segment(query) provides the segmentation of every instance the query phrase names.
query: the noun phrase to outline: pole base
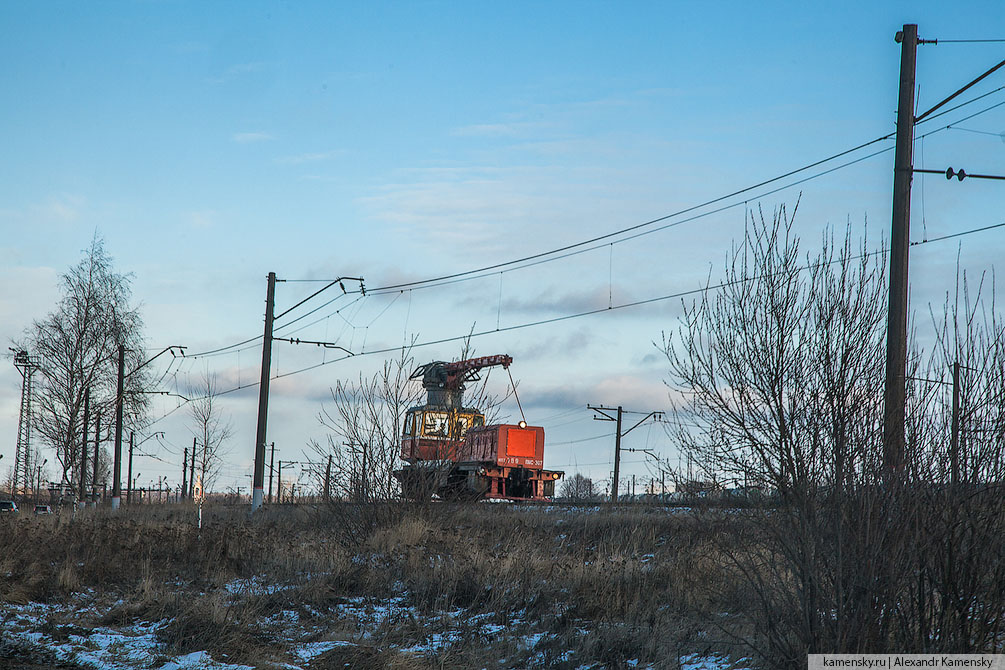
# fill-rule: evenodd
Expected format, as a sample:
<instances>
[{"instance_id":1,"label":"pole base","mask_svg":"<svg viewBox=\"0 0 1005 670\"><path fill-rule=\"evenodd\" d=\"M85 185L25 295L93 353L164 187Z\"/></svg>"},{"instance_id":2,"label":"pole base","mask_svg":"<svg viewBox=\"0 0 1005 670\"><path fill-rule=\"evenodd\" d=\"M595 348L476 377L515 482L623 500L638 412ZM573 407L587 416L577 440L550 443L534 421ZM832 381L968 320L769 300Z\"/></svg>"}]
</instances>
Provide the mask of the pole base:
<instances>
[{"instance_id":1,"label":"pole base","mask_svg":"<svg viewBox=\"0 0 1005 670\"><path fill-rule=\"evenodd\" d=\"M255 487L253 491L252 502L252 514L256 511L262 506L264 494L264 489Z\"/></svg>"},{"instance_id":2,"label":"pole base","mask_svg":"<svg viewBox=\"0 0 1005 670\"><path fill-rule=\"evenodd\" d=\"M120 508L121 501L121 497L111 497L111 509L116 510Z\"/></svg>"}]
</instances>

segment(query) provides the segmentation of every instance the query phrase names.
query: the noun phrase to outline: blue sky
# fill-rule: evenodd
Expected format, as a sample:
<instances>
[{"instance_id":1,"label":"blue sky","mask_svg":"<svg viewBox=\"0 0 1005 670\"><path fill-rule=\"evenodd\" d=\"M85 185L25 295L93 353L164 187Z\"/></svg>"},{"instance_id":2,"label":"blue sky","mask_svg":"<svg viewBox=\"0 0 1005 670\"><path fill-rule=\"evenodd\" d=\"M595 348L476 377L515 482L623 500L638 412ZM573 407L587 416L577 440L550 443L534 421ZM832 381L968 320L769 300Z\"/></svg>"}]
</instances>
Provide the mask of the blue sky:
<instances>
[{"instance_id":1,"label":"blue sky","mask_svg":"<svg viewBox=\"0 0 1005 670\"><path fill-rule=\"evenodd\" d=\"M120 270L133 273L151 348L183 343L192 352L226 345L260 334L267 271L292 280L362 274L370 287L458 272L529 255L634 225L733 191L893 131L900 50L892 36L905 22L919 23L922 38L1005 38L1005 16L999 3L536 3L164 3L6 3L0 7L3 150L0 154L0 271L6 289L0 299L0 336L9 341L53 307L58 274L74 263L97 229ZM743 234L743 197L733 209L564 260L448 287L368 298L296 335L333 340L357 352L397 346L414 334L422 342L540 320L690 289L718 276L730 242ZM478 338L477 353L511 353L528 417L549 431L548 464L603 480L611 468L610 424L592 422L587 401L644 410L667 408L666 370L652 342L675 326L680 301L671 301ZM811 247L827 225L851 223L876 246L889 235L892 152L776 194L751 193L747 206L771 209L802 196L797 229ZM289 458L299 456L308 438L324 436L315 419L329 386L379 365L379 355L337 363L275 381L269 435ZM927 178L915 180L913 232L931 237L1005 221L1000 184ZM917 142L915 166L1003 174L1005 106ZM989 269L1000 254L1005 233L994 231L912 250L912 310L924 317L951 287L957 252L971 273ZM1004 57L1001 43L922 46L918 56L919 109L929 106ZM249 388L226 399L237 429L227 467L227 485L247 485L258 393ZM174 384L209 368L225 385L257 378L260 350L186 362ZM0 443L6 469L13 460L20 377L9 362L0 368ZM161 457L181 463L177 450L192 439L181 409L156 425L168 433ZM321 363L319 352L276 344L275 373ZM673 458L675 450L659 429L640 428L629 438ZM316 286L290 283L277 290L277 310L293 304ZM457 356L456 343L417 349L416 362ZM151 459L140 470L176 478L176 468ZM1000 72L973 90L975 96L1005 85ZM1005 99L1001 91L968 108L977 111ZM918 129L926 133L967 114L963 111ZM155 402L155 419L176 407L166 398Z\"/></svg>"}]
</instances>

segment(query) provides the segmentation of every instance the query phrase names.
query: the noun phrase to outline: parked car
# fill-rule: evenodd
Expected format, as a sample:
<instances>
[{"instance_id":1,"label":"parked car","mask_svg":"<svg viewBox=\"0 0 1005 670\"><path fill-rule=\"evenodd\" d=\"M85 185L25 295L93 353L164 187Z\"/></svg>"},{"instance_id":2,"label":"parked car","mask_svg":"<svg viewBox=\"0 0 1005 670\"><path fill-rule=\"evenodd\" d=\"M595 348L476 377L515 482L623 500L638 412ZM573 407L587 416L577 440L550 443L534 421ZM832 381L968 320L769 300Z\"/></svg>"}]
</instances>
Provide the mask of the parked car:
<instances>
[{"instance_id":1,"label":"parked car","mask_svg":"<svg viewBox=\"0 0 1005 670\"><path fill-rule=\"evenodd\" d=\"M10 513L13 514L17 514L19 511L17 506L15 502L11 500L5 501L0 501L0 514Z\"/></svg>"},{"instance_id":2,"label":"parked car","mask_svg":"<svg viewBox=\"0 0 1005 670\"><path fill-rule=\"evenodd\" d=\"M45 504L36 504L34 507L34 515L49 515L53 513L49 505Z\"/></svg>"}]
</instances>

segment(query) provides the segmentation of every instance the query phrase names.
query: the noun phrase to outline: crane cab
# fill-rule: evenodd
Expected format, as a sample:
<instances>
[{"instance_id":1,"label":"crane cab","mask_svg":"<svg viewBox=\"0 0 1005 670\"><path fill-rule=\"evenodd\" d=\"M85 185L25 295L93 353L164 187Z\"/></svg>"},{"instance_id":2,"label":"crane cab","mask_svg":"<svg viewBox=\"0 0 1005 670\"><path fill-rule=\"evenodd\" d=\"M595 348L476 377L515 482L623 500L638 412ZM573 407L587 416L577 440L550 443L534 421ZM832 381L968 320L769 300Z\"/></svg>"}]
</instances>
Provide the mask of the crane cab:
<instances>
[{"instance_id":1,"label":"crane cab","mask_svg":"<svg viewBox=\"0 0 1005 670\"><path fill-rule=\"evenodd\" d=\"M431 460L453 460L456 456L458 448L471 428L484 426L484 415L472 409L446 409L442 407L425 406L409 409L405 415L401 447L401 458L410 463Z\"/></svg>"}]
</instances>

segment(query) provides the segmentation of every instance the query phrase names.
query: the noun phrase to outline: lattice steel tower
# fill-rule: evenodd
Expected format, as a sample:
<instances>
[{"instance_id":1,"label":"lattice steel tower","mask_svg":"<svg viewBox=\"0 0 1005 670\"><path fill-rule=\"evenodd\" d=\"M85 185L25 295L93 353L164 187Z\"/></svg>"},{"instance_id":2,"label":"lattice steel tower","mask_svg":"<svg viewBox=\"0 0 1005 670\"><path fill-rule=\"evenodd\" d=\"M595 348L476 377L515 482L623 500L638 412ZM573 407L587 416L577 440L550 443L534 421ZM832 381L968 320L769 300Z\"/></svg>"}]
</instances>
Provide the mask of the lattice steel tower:
<instances>
[{"instance_id":1,"label":"lattice steel tower","mask_svg":"<svg viewBox=\"0 0 1005 670\"><path fill-rule=\"evenodd\" d=\"M23 381L13 478L12 494L16 494L20 484L22 495L27 495L31 488L30 440L32 384L31 380L32 374L41 367L37 358L29 355L26 350L14 350L14 363L22 375Z\"/></svg>"}]
</instances>

